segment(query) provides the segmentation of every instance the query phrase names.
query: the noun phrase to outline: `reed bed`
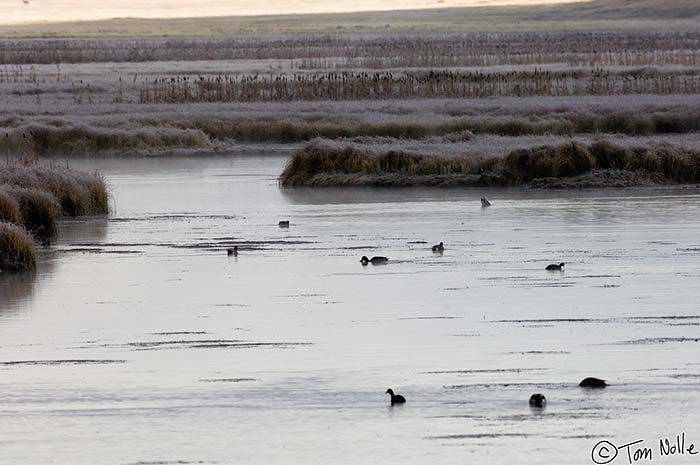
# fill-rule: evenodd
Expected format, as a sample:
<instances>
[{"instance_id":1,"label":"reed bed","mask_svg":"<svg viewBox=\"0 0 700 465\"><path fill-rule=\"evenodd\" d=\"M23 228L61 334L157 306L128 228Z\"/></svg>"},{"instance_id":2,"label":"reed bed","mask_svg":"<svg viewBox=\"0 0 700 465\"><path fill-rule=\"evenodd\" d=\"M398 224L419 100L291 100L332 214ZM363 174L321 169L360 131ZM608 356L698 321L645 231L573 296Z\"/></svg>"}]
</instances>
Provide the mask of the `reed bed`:
<instances>
[{"instance_id":1,"label":"reed bed","mask_svg":"<svg viewBox=\"0 0 700 465\"><path fill-rule=\"evenodd\" d=\"M328 34L263 37L136 39L8 39L0 41L0 64L37 64L217 60L290 60L292 67L299 69L373 68L399 67L404 68L420 67L499 66L539 63L564 63L574 66L653 66L674 65L693 66L700 65L700 36L696 31L611 31L527 32L420 34Z\"/></svg>"},{"instance_id":2,"label":"reed bed","mask_svg":"<svg viewBox=\"0 0 700 465\"><path fill-rule=\"evenodd\" d=\"M288 187L301 186L374 185L430 185L517 186L545 179L573 178L599 170L624 172L636 176L640 174L657 182L680 183L700 183L700 151L694 151L667 144L632 147L624 147L600 140L589 145L573 142L557 145L539 146L515 150L499 158L467 157L447 157L424 155L395 151L374 153L369 150L346 145L321 142L309 144L296 152L280 176L280 184Z\"/></svg>"},{"instance_id":3,"label":"reed bed","mask_svg":"<svg viewBox=\"0 0 700 465\"><path fill-rule=\"evenodd\" d=\"M331 101L448 98L475 98L509 96L553 96L655 94L660 95L700 93L700 75L661 73L643 74L631 71L615 73L600 68L590 71L579 70L555 72L544 70L500 72L487 73L441 70L396 73L388 72L338 72L285 75L223 75L212 77L199 76L196 80L186 76L159 78L143 84L139 92L139 103L246 102Z\"/></svg>"},{"instance_id":4,"label":"reed bed","mask_svg":"<svg viewBox=\"0 0 700 465\"><path fill-rule=\"evenodd\" d=\"M180 123L184 127L195 127L214 139L234 139L238 141L255 142L293 143L309 141L315 138L348 139L363 137L391 137L399 139L420 139L435 136L449 136L462 140L465 134L516 136L539 135L561 135L614 133L638 136L660 134L682 134L700 131L700 113L689 111L682 114L654 113L642 114L626 112L595 113L565 113L547 117L526 117L522 116L471 118L455 118L439 123L427 122L378 122L372 123L345 121L306 121L302 120L280 121L266 119L222 122L207 120L197 120L188 124Z\"/></svg>"},{"instance_id":5,"label":"reed bed","mask_svg":"<svg viewBox=\"0 0 700 465\"><path fill-rule=\"evenodd\" d=\"M31 235L21 227L11 223L0 221L0 271L22 271L34 269L36 265L36 259L33 239Z\"/></svg>"}]
</instances>

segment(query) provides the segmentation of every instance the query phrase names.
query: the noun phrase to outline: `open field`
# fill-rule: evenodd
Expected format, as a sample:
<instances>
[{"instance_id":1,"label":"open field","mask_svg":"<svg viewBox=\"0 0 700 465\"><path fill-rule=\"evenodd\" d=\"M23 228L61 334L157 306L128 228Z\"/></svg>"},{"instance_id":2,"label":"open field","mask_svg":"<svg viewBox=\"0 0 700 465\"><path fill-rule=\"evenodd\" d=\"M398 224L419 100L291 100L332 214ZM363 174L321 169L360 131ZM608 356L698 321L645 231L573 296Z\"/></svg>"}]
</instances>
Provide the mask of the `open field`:
<instances>
[{"instance_id":1,"label":"open field","mask_svg":"<svg viewBox=\"0 0 700 465\"><path fill-rule=\"evenodd\" d=\"M695 0L637 0L633 4L628 0L593 0L569 4L456 8L442 8L400 11L380 11L328 14L310 14L263 16L239 16L196 18L152 19L122 18L106 20L0 26L0 37L100 37L188 36L213 37L236 35L252 36L285 34L390 33L402 33L498 31L587 30L638 30L697 29L700 6Z\"/></svg>"}]
</instances>

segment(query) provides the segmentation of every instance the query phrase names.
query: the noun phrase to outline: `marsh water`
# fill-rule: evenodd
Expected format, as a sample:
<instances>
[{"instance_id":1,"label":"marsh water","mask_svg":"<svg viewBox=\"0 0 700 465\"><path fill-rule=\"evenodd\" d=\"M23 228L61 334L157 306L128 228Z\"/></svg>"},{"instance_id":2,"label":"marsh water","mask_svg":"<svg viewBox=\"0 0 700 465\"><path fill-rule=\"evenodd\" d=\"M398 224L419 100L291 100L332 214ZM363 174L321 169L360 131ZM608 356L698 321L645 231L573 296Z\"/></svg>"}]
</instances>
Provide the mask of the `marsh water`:
<instances>
[{"instance_id":1,"label":"marsh water","mask_svg":"<svg viewBox=\"0 0 700 465\"><path fill-rule=\"evenodd\" d=\"M700 233L700 192L688 189L614 190L605 192L336 189L281 189L275 180L286 160L278 156L233 156L208 158L73 160L72 167L101 170L112 188L114 214L109 218L63 222L58 243L42 251L36 275L0 276L0 463L115 464L338 464L591 463L591 448L602 439L620 445L644 438L658 463L698 463L694 456L659 457L658 439L685 431L687 445L700 442ZM582 390L576 384L587 375L609 380L605 390ZM549 399L545 410L530 409L527 398L539 391ZM360 256L388 255L388 265L362 267ZM391 407L385 391L390 387L407 398L406 405ZM546 264L566 262L564 272L545 272ZM432 253L431 244L445 241L444 254ZM494 205L483 210L478 199L484 193ZM237 245L239 256L227 257L226 248ZM279 228L279 220L290 220L290 228ZM614 463L627 463L624 450Z\"/></svg>"}]
</instances>

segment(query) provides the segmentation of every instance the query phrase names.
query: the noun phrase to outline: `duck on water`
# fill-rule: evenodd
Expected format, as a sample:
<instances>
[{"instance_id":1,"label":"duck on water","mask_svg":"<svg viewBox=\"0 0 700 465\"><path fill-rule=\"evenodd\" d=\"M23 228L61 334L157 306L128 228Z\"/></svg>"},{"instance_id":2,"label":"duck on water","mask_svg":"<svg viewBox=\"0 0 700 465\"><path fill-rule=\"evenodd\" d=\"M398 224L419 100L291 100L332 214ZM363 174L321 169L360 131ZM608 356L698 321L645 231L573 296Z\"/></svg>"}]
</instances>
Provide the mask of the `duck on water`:
<instances>
[{"instance_id":1,"label":"duck on water","mask_svg":"<svg viewBox=\"0 0 700 465\"><path fill-rule=\"evenodd\" d=\"M435 252L443 252L444 250L444 246L443 242L440 242L439 244L432 246L432 251Z\"/></svg>"},{"instance_id":2,"label":"duck on water","mask_svg":"<svg viewBox=\"0 0 700 465\"><path fill-rule=\"evenodd\" d=\"M607 387L607 384L605 380L600 379L592 377L588 377L584 379L579 383L579 387L594 389L601 389Z\"/></svg>"},{"instance_id":3,"label":"duck on water","mask_svg":"<svg viewBox=\"0 0 700 465\"><path fill-rule=\"evenodd\" d=\"M363 256L360 261L361 262L363 266L365 266L370 263L374 265L385 264L390 260L386 257L380 256L375 256L370 259L366 256Z\"/></svg>"},{"instance_id":4,"label":"duck on water","mask_svg":"<svg viewBox=\"0 0 700 465\"><path fill-rule=\"evenodd\" d=\"M393 390L391 388L387 389L386 394L388 394L391 396L390 399L391 405L398 404L404 404L406 401L405 397L401 395L396 394L395 395Z\"/></svg>"},{"instance_id":5,"label":"duck on water","mask_svg":"<svg viewBox=\"0 0 700 465\"><path fill-rule=\"evenodd\" d=\"M558 264L552 264L548 265L545 269L549 271L563 271L565 264L566 263L562 263Z\"/></svg>"},{"instance_id":6,"label":"duck on water","mask_svg":"<svg viewBox=\"0 0 700 465\"><path fill-rule=\"evenodd\" d=\"M543 394L539 393L536 393L531 396L529 400L529 405L532 407L540 408L544 408L546 405L546 398Z\"/></svg>"}]
</instances>

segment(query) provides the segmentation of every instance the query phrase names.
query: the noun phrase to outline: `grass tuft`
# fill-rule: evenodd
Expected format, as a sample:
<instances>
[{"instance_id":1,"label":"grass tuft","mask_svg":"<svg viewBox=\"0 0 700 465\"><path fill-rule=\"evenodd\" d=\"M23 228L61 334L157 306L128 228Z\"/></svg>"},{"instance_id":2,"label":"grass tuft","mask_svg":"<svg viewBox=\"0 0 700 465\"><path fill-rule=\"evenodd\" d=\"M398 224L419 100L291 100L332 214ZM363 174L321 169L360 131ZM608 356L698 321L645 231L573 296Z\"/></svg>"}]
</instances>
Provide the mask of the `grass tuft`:
<instances>
[{"instance_id":1,"label":"grass tuft","mask_svg":"<svg viewBox=\"0 0 700 465\"><path fill-rule=\"evenodd\" d=\"M105 181L99 173L92 174L75 171L65 167L35 163L8 162L0 167L0 221L22 226L38 241L47 244L57 237L57 221L62 216L77 216L105 214L109 212L109 195Z\"/></svg>"},{"instance_id":2,"label":"grass tuft","mask_svg":"<svg viewBox=\"0 0 700 465\"><path fill-rule=\"evenodd\" d=\"M20 208L23 226L28 231L39 241L43 243L49 243L57 237L57 221L60 209L57 199L50 193L37 189L12 186L3 187L4 192L13 197L17 202Z\"/></svg>"},{"instance_id":3,"label":"grass tuft","mask_svg":"<svg viewBox=\"0 0 700 465\"><path fill-rule=\"evenodd\" d=\"M33 239L26 231L17 225L5 222L0 222L0 271L22 271L34 269L36 264Z\"/></svg>"},{"instance_id":4,"label":"grass tuft","mask_svg":"<svg viewBox=\"0 0 700 465\"><path fill-rule=\"evenodd\" d=\"M0 190L0 221L9 223L18 224L22 224L22 218L19 205L15 198L7 192Z\"/></svg>"}]
</instances>

